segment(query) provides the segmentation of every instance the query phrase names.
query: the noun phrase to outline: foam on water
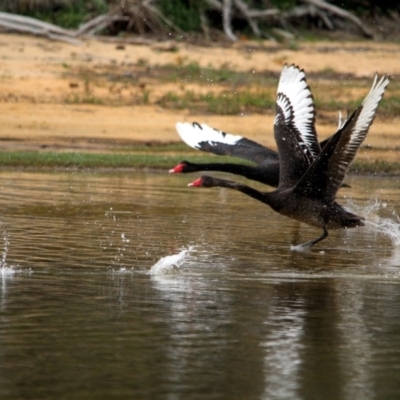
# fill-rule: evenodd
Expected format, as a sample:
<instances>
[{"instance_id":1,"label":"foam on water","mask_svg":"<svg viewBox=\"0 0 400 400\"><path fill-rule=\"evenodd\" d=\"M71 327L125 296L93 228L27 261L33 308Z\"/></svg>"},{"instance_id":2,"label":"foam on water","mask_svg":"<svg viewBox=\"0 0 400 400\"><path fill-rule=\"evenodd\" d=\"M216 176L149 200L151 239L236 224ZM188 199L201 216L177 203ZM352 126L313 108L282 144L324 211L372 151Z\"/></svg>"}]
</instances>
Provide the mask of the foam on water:
<instances>
[{"instance_id":1,"label":"foam on water","mask_svg":"<svg viewBox=\"0 0 400 400\"><path fill-rule=\"evenodd\" d=\"M366 205L362 206L356 204L350 199L346 207L351 211L365 218L365 224L366 228L374 232L388 237L395 246L400 246L400 218L396 211L385 202L383 202L377 199L372 199L368 201ZM380 217L379 213L383 211L390 214L391 218Z\"/></svg>"},{"instance_id":2,"label":"foam on water","mask_svg":"<svg viewBox=\"0 0 400 400\"><path fill-rule=\"evenodd\" d=\"M189 253L193 248L192 246L187 249L182 250L180 253L163 257L155 264L151 268L149 272L150 275L156 275L171 274L175 273L180 270L181 266L187 257Z\"/></svg>"}]
</instances>

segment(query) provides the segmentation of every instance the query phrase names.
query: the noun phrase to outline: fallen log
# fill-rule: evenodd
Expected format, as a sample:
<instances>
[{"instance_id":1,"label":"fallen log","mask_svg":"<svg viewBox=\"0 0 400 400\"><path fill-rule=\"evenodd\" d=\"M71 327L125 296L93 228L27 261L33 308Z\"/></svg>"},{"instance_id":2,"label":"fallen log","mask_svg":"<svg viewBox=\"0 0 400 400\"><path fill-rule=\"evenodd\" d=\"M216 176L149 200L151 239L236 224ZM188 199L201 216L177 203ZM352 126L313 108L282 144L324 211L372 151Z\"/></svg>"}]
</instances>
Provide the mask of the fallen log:
<instances>
[{"instance_id":1,"label":"fallen log","mask_svg":"<svg viewBox=\"0 0 400 400\"><path fill-rule=\"evenodd\" d=\"M0 27L8 31L13 31L31 34L46 37L50 39L64 41L75 45L79 45L82 43L73 37L74 33L61 28L55 25L28 17L0 12Z\"/></svg>"},{"instance_id":2,"label":"fallen log","mask_svg":"<svg viewBox=\"0 0 400 400\"><path fill-rule=\"evenodd\" d=\"M4 12L0 12L0 18L1 20L29 27L32 27L63 35L72 37L74 36L74 32L62 28L56 25L40 20L30 17L14 14Z\"/></svg>"}]
</instances>

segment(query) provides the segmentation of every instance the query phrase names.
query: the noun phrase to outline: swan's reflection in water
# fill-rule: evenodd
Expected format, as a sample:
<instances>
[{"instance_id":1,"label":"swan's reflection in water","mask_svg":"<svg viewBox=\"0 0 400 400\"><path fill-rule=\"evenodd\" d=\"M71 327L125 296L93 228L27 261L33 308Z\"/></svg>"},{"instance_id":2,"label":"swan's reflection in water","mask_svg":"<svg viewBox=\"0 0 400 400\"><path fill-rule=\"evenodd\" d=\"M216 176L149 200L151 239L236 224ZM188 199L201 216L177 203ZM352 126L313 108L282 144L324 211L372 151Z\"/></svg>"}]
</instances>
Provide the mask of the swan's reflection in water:
<instances>
[{"instance_id":1,"label":"swan's reflection in water","mask_svg":"<svg viewBox=\"0 0 400 400\"><path fill-rule=\"evenodd\" d=\"M363 310L366 305L364 301L365 296L364 289L353 281L348 282L341 282L338 287L336 299L337 307L340 311L337 329L338 330L340 346L340 370L345 371L345 376L343 388L343 398L348 399L374 399L373 380L373 373L371 368L373 364L373 338L364 319L364 314ZM346 292L346 296L341 294Z\"/></svg>"},{"instance_id":2,"label":"swan's reflection in water","mask_svg":"<svg viewBox=\"0 0 400 400\"><path fill-rule=\"evenodd\" d=\"M305 315L306 311L301 306L302 299L295 299L294 304L286 305L282 304L271 307L268 318L264 323L267 328L267 333L261 345L265 353L264 359L264 363L266 386L264 396L267 399L271 398L300 399L301 375L302 352L304 351L304 333Z\"/></svg>"}]
</instances>

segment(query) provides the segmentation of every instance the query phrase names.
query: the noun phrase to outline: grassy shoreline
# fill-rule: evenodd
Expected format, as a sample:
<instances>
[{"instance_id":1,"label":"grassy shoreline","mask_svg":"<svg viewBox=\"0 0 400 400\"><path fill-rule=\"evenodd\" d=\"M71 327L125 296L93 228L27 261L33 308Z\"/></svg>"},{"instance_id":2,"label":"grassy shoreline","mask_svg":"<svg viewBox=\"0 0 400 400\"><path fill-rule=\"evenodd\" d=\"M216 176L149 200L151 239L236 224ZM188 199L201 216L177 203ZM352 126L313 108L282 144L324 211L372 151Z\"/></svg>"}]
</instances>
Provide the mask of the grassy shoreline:
<instances>
[{"instance_id":1,"label":"grassy shoreline","mask_svg":"<svg viewBox=\"0 0 400 400\"><path fill-rule=\"evenodd\" d=\"M228 157L211 155L206 153L186 151L183 156L179 151L172 153L163 153L159 147L153 151L134 153L98 153L76 152L36 151L6 151L0 152L0 169L61 170L127 170L143 170L147 169L156 170L167 170L173 167L181 161L185 159L197 163L220 162L238 163L252 165L244 160ZM400 162L396 163L377 160L372 161L356 160L349 171L353 174L360 175L381 175L394 176L400 174Z\"/></svg>"}]
</instances>

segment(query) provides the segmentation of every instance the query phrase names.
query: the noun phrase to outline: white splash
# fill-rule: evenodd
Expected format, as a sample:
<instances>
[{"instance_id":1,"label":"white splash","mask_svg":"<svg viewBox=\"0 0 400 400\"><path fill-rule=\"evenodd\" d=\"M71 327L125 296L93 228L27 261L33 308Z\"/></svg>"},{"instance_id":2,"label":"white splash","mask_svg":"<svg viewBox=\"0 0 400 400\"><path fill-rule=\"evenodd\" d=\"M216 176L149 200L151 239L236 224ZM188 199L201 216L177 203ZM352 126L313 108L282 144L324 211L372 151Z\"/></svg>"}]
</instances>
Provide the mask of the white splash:
<instances>
[{"instance_id":1,"label":"white splash","mask_svg":"<svg viewBox=\"0 0 400 400\"><path fill-rule=\"evenodd\" d=\"M349 199L346 209L347 208L359 215L363 216L365 219L365 224L366 228L378 234L381 234L389 238L394 246L400 246L400 217L393 208L388 206L388 204L377 199L370 199L365 206L357 205ZM391 215L391 218L384 218L379 216L379 213L384 210Z\"/></svg>"},{"instance_id":2,"label":"white splash","mask_svg":"<svg viewBox=\"0 0 400 400\"><path fill-rule=\"evenodd\" d=\"M173 274L180 270L180 266L182 265L190 251L194 248L190 247L187 249L183 250L178 254L166 256L162 258L155 264L151 268L149 272L150 275Z\"/></svg>"},{"instance_id":3,"label":"white splash","mask_svg":"<svg viewBox=\"0 0 400 400\"><path fill-rule=\"evenodd\" d=\"M3 282L5 279L14 275L16 271L13 267L3 266L1 266L0 269L0 275Z\"/></svg>"},{"instance_id":4,"label":"white splash","mask_svg":"<svg viewBox=\"0 0 400 400\"><path fill-rule=\"evenodd\" d=\"M3 251L0 262L0 267L5 267L6 265L6 261L8 250L9 245L10 243L9 239L8 234L5 230L3 233L4 246ZM2 225L1 222L0 225Z\"/></svg>"},{"instance_id":5,"label":"white splash","mask_svg":"<svg viewBox=\"0 0 400 400\"><path fill-rule=\"evenodd\" d=\"M309 252L311 247L309 245L307 246L303 245L305 244L300 244L298 245L291 245L290 248L291 251L304 252Z\"/></svg>"},{"instance_id":6,"label":"white splash","mask_svg":"<svg viewBox=\"0 0 400 400\"><path fill-rule=\"evenodd\" d=\"M15 272L15 268L7 266L6 260L8 251L8 248L10 243L7 232L4 231L3 234L4 246L0 261L0 274L3 280L8 276L12 276Z\"/></svg>"},{"instance_id":7,"label":"white splash","mask_svg":"<svg viewBox=\"0 0 400 400\"><path fill-rule=\"evenodd\" d=\"M130 239L126 238L125 234L123 233L121 233L121 236L122 242L127 243L131 242L130 241Z\"/></svg>"},{"instance_id":8,"label":"white splash","mask_svg":"<svg viewBox=\"0 0 400 400\"><path fill-rule=\"evenodd\" d=\"M366 227L374 232L382 234L388 237L392 241L393 245L398 246L400 245L400 223L394 221L386 218L382 218L378 223L374 223L370 221L366 221Z\"/></svg>"}]
</instances>

